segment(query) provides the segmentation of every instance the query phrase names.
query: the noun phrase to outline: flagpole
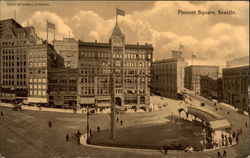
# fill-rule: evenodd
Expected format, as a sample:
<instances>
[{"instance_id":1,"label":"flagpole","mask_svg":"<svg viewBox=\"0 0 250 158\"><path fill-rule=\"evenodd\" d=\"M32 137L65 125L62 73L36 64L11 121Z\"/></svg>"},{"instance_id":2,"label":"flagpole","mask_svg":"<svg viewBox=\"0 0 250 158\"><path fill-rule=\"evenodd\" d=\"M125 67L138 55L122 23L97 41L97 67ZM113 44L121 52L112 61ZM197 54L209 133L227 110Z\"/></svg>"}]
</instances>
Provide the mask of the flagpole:
<instances>
[{"instance_id":1,"label":"flagpole","mask_svg":"<svg viewBox=\"0 0 250 158\"><path fill-rule=\"evenodd\" d=\"M118 20L117 11L117 7L116 9L116 24L118 24Z\"/></svg>"},{"instance_id":2,"label":"flagpole","mask_svg":"<svg viewBox=\"0 0 250 158\"><path fill-rule=\"evenodd\" d=\"M48 42L48 19L47 21L47 44Z\"/></svg>"},{"instance_id":3,"label":"flagpole","mask_svg":"<svg viewBox=\"0 0 250 158\"><path fill-rule=\"evenodd\" d=\"M191 59L191 63L193 66L193 51L192 54Z\"/></svg>"}]
</instances>

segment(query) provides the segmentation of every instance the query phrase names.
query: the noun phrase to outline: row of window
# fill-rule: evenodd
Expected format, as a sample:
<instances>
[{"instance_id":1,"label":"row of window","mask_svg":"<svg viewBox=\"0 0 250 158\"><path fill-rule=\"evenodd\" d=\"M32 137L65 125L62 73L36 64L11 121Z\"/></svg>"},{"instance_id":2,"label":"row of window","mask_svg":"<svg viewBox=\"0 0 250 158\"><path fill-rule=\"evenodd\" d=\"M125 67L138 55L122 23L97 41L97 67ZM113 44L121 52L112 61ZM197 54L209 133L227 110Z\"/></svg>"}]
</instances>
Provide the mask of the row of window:
<instances>
[{"instance_id":1,"label":"row of window","mask_svg":"<svg viewBox=\"0 0 250 158\"><path fill-rule=\"evenodd\" d=\"M81 52L81 56L83 57L92 58L111 58L111 53L103 53L87 52ZM146 59L146 54L141 54L129 53L125 53L124 56L124 58L129 59ZM119 53L115 53L113 54L113 58L122 58L122 55L120 51ZM148 54L148 55L147 59L151 59L151 54Z\"/></svg>"},{"instance_id":2,"label":"row of window","mask_svg":"<svg viewBox=\"0 0 250 158\"><path fill-rule=\"evenodd\" d=\"M30 84L29 87L31 89L46 89L46 85L44 84Z\"/></svg>"},{"instance_id":3,"label":"row of window","mask_svg":"<svg viewBox=\"0 0 250 158\"><path fill-rule=\"evenodd\" d=\"M8 41L2 42L2 46L25 46L29 43L26 42L26 40L22 40L18 41Z\"/></svg>"},{"instance_id":4,"label":"row of window","mask_svg":"<svg viewBox=\"0 0 250 158\"><path fill-rule=\"evenodd\" d=\"M30 75L33 74L45 74L46 73L46 69L29 69L29 73Z\"/></svg>"},{"instance_id":5,"label":"row of window","mask_svg":"<svg viewBox=\"0 0 250 158\"><path fill-rule=\"evenodd\" d=\"M47 57L46 56L38 55L30 55L28 58L29 61L34 61L32 62L36 61L38 62L41 61L46 61L47 59Z\"/></svg>"},{"instance_id":6,"label":"row of window","mask_svg":"<svg viewBox=\"0 0 250 158\"><path fill-rule=\"evenodd\" d=\"M29 80L30 84L35 83L45 83L46 81L46 79L45 78L41 79L41 78L36 79L38 78L33 79L31 77Z\"/></svg>"},{"instance_id":7,"label":"row of window","mask_svg":"<svg viewBox=\"0 0 250 158\"><path fill-rule=\"evenodd\" d=\"M66 79L56 80L57 79L52 79L51 78L50 83L77 83L77 81L75 80L71 80L67 81Z\"/></svg>"},{"instance_id":8,"label":"row of window","mask_svg":"<svg viewBox=\"0 0 250 158\"><path fill-rule=\"evenodd\" d=\"M26 66L26 62L24 61L17 61L16 64L16 66ZM14 66L15 65L14 62L3 62L3 66Z\"/></svg>"},{"instance_id":9,"label":"row of window","mask_svg":"<svg viewBox=\"0 0 250 158\"><path fill-rule=\"evenodd\" d=\"M2 53L7 55L10 54L14 54L15 50L17 54L22 53L26 53L25 48L19 48L17 49L2 49Z\"/></svg>"},{"instance_id":10,"label":"row of window","mask_svg":"<svg viewBox=\"0 0 250 158\"><path fill-rule=\"evenodd\" d=\"M46 95L46 91L44 90L30 90L30 95L41 96L45 96Z\"/></svg>"},{"instance_id":11,"label":"row of window","mask_svg":"<svg viewBox=\"0 0 250 158\"><path fill-rule=\"evenodd\" d=\"M30 62L29 65L31 67L45 67L46 66L46 62Z\"/></svg>"},{"instance_id":12,"label":"row of window","mask_svg":"<svg viewBox=\"0 0 250 158\"><path fill-rule=\"evenodd\" d=\"M3 85L14 85L14 81L12 80L3 80ZM16 84L19 85L26 85L26 81L17 81Z\"/></svg>"}]
</instances>

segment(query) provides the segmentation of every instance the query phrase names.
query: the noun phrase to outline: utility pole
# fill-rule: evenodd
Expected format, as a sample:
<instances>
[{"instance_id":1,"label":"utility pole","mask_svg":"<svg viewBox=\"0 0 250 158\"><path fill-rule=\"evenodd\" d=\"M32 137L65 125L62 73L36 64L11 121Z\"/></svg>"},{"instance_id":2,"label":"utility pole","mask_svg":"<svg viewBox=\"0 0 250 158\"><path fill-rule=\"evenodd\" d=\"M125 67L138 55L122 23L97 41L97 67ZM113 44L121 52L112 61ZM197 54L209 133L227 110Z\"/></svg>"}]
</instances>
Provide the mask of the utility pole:
<instances>
[{"instance_id":1,"label":"utility pole","mask_svg":"<svg viewBox=\"0 0 250 158\"><path fill-rule=\"evenodd\" d=\"M115 139L115 123L116 113L115 109L116 111L115 104L115 77L114 70L113 66L114 68L113 56L114 52L113 54L113 47L112 45L111 52L111 65L110 80L110 86L111 102L111 114L110 112L111 119L110 124L111 122L110 127L111 127L110 136L111 139Z\"/></svg>"},{"instance_id":2,"label":"utility pole","mask_svg":"<svg viewBox=\"0 0 250 158\"><path fill-rule=\"evenodd\" d=\"M90 138L89 133L89 107L87 105L87 140Z\"/></svg>"}]
</instances>

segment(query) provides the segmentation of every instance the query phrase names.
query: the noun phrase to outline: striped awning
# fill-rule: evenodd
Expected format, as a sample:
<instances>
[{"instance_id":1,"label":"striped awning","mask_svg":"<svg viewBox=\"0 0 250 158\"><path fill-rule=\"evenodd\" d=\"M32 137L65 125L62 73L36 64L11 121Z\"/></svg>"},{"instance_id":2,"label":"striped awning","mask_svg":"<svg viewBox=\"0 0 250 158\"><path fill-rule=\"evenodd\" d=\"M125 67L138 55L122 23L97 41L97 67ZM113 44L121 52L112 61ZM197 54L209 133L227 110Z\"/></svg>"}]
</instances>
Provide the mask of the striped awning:
<instances>
[{"instance_id":1,"label":"striped awning","mask_svg":"<svg viewBox=\"0 0 250 158\"><path fill-rule=\"evenodd\" d=\"M47 103L48 102L47 98L40 98L32 97L28 97L28 98L27 102L30 103Z\"/></svg>"},{"instance_id":2,"label":"striped awning","mask_svg":"<svg viewBox=\"0 0 250 158\"><path fill-rule=\"evenodd\" d=\"M80 100L80 104L95 104L95 98L93 97L83 97L85 98L81 97Z\"/></svg>"}]
</instances>

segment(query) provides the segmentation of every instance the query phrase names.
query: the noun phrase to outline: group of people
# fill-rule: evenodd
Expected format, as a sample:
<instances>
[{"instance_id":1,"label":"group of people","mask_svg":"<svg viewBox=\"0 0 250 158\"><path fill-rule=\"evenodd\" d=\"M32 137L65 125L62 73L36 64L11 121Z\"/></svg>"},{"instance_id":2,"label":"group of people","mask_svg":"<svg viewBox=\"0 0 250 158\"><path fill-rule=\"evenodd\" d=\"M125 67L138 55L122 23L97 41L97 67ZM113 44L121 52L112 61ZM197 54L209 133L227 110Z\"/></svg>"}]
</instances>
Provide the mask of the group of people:
<instances>
[{"instance_id":1,"label":"group of people","mask_svg":"<svg viewBox=\"0 0 250 158\"><path fill-rule=\"evenodd\" d=\"M227 156L227 154L225 150L224 150L222 155L219 150L218 152L217 150L217 157L220 158L226 158Z\"/></svg>"},{"instance_id":2,"label":"group of people","mask_svg":"<svg viewBox=\"0 0 250 158\"><path fill-rule=\"evenodd\" d=\"M120 121L120 125L122 126L123 125L123 121L121 119ZM119 123L119 118L117 116L117 123Z\"/></svg>"},{"instance_id":3,"label":"group of people","mask_svg":"<svg viewBox=\"0 0 250 158\"><path fill-rule=\"evenodd\" d=\"M166 155L168 152L168 150L176 150L180 152L186 152L190 153L194 151L200 151L200 148L199 150L197 146L197 148L193 148L192 146L186 144L182 144L176 145L177 144L172 144L169 146L165 145L164 144L163 149Z\"/></svg>"}]
</instances>

